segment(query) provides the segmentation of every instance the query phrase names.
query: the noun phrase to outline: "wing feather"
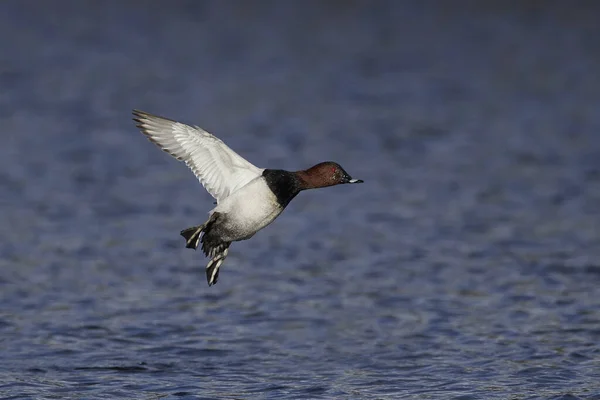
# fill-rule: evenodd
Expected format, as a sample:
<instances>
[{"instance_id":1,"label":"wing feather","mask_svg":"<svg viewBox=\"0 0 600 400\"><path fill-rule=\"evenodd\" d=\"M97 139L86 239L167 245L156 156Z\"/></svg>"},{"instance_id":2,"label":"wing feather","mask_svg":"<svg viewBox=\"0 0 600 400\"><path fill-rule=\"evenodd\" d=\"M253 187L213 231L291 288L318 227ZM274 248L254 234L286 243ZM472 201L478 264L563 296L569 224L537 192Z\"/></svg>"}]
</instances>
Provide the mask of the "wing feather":
<instances>
[{"instance_id":1,"label":"wing feather","mask_svg":"<svg viewBox=\"0 0 600 400\"><path fill-rule=\"evenodd\" d=\"M219 202L262 174L263 170L250 163L230 148L221 140L197 126L192 126L137 110L133 112L137 126L149 140L177 159L185 162L208 192Z\"/></svg>"}]
</instances>

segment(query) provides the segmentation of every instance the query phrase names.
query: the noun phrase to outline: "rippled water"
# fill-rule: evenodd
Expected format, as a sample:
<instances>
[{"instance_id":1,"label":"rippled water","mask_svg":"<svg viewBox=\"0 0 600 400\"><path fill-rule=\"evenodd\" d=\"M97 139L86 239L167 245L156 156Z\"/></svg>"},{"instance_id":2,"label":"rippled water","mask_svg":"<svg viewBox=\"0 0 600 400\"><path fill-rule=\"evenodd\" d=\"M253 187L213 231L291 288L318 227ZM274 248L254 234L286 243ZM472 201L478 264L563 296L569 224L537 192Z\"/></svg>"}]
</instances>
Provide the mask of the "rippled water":
<instances>
[{"instance_id":1,"label":"rippled water","mask_svg":"<svg viewBox=\"0 0 600 400\"><path fill-rule=\"evenodd\" d=\"M600 211L600 38L594 2L575 7L559 2L431 3L373 2L268 2L26 1L6 0L0 3L0 300L0 398L157 398L564 399L600 399L600 256L598 218ZM260 167L298 169L332 158L365 184L301 193L275 223L249 241L233 244L216 286L206 286L203 255L185 249L179 230L203 222L213 203L189 171L145 140L130 121L132 107L203 126Z\"/></svg>"}]
</instances>

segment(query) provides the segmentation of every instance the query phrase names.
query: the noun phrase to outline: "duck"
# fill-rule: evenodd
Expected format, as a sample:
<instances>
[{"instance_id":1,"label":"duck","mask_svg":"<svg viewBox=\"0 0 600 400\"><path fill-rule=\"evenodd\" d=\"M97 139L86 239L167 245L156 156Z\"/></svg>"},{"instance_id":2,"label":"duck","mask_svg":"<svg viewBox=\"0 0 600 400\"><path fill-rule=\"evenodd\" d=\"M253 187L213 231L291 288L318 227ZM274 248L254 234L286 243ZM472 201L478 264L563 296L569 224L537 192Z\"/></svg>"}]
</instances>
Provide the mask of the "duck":
<instances>
[{"instance_id":1,"label":"duck","mask_svg":"<svg viewBox=\"0 0 600 400\"><path fill-rule=\"evenodd\" d=\"M204 255L210 259L206 266L206 276L209 287L217 283L220 268L227 256L231 243L238 241L247 240L274 221L301 191L338 185L363 183L363 180L352 178L338 163L331 161L321 162L305 170L291 171L279 169L259 168L235 152L220 139L201 128L135 109L132 113L137 127L150 141L169 154L189 167L206 190L215 200L216 207L209 211L208 218L203 224L184 229L179 233L185 240L185 247L196 250L200 245Z\"/></svg>"}]
</instances>

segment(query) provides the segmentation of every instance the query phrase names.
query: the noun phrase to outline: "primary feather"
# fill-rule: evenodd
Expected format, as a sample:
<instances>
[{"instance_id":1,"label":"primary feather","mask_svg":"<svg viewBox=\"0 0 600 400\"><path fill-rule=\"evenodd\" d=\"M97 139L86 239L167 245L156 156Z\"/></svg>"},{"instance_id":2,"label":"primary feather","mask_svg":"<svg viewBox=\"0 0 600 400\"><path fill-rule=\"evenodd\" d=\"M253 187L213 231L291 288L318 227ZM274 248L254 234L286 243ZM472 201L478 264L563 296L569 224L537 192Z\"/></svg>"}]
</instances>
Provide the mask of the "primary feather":
<instances>
[{"instance_id":1,"label":"primary feather","mask_svg":"<svg viewBox=\"0 0 600 400\"><path fill-rule=\"evenodd\" d=\"M185 162L208 192L219 202L257 177L261 176L263 170L250 163L230 148L221 140L197 126L191 126L134 109L135 120L142 133L162 149L177 159Z\"/></svg>"}]
</instances>

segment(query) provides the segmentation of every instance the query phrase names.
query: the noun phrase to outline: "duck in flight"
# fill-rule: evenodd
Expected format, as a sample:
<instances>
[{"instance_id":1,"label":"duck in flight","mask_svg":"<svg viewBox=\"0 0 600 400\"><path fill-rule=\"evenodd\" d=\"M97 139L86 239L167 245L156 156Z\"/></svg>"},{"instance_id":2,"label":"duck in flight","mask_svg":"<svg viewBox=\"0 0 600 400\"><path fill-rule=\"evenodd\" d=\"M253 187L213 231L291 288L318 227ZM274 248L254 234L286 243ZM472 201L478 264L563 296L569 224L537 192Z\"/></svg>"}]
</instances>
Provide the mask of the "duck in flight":
<instances>
[{"instance_id":1,"label":"duck in flight","mask_svg":"<svg viewBox=\"0 0 600 400\"><path fill-rule=\"evenodd\" d=\"M275 220L295 196L303 190L346 184L362 183L362 180L352 178L339 164L329 161L317 164L308 169L293 172L277 169L262 169L255 166L232 150L221 140L197 126L192 126L137 110L133 110L134 120L141 131L149 140L177 159L184 162L193 172L210 195L216 199L216 206L210 211L208 220L202 224L182 230L180 234L185 238L187 248L196 249L201 243L203 252L210 260L206 267L206 274L209 287L218 282L220 267L227 256L229 247L232 242L248 239Z\"/></svg>"}]
</instances>

